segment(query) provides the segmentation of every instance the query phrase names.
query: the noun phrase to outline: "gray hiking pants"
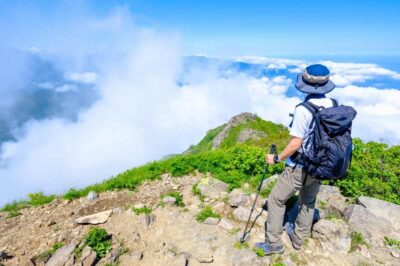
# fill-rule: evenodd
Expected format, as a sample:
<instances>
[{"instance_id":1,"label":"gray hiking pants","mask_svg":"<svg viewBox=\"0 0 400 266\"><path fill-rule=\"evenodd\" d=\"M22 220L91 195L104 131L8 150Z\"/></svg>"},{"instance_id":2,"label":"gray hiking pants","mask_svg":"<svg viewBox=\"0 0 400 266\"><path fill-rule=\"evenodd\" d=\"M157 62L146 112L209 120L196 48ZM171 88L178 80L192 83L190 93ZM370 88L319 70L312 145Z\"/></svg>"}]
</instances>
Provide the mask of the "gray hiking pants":
<instances>
[{"instance_id":1,"label":"gray hiking pants","mask_svg":"<svg viewBox=\"0 0 400 266\"><path fill-rule=\"evenodd\" d=\"M270 243L272 247L282 246L282 239L283 223L286 205L285 204L288 199L295 194L296 191L300 190L299 196L300 210L295 223L295 233L294 240L296 244L301 245L303 241L310 233L313 219L315 203L317 194L319 191L320 181L309 175L306 177L306 182L303 187L303 183L305 176L305 172L299 167L293 168L287 166L282 174L278 179L276 184L268 198L268 215L266 223L266 242Z\"/></svg>"}]
</instances>

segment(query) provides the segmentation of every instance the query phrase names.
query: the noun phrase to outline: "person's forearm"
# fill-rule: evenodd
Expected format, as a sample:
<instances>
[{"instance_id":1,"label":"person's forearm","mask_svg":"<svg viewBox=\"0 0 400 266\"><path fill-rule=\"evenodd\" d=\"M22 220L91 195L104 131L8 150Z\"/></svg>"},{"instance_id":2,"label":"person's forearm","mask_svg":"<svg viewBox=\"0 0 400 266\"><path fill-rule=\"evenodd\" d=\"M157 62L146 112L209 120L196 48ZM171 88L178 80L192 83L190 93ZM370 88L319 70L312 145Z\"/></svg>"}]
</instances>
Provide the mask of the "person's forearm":
<instances>
[{"instance_id":1,"label":"person's forearm","mask_svg":"<svg viewBox=\"0 0 400 266\"><path fill-rule=\"evenodd\" d=\"M289 157L294 153L300 148L302 143L302 139L298 138L292 138L288 144L285 148L279 155L279 160L283 161L284 160Z\"/></svg>"}]
</instances>

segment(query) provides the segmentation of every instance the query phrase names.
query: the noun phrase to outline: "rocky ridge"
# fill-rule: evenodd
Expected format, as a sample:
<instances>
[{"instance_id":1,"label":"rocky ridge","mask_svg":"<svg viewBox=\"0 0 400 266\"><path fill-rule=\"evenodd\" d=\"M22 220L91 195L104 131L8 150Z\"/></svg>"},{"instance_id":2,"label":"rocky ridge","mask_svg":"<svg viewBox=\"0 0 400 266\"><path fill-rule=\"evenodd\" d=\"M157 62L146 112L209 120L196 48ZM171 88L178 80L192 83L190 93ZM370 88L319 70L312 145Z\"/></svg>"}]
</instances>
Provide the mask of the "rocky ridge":
<instances>
[{"instance_id":1,"label":"rocky ridge","mask_svg":"<svg viewBox=\"0 0 400 266\"><path fill-rule=\"evenodd\" d=\"M248 241L249 247L239 245L238 241L250 212L251 204L255 198L255 193L250 193L248 183L239 189L228 191L228 185L210 175L197 173L173 179L169 174L163 174L161 180L144 182L135 192L127 191L106 192L101 194L89 193L88 197L68 201L60 199L40 207L23 209L20 216L8 218L6 213L0 212L0 265L118 265L221 265L272 265L278 262L289 265L400 265L400 251L396 245L389 245L385 238L400 239L399 222L400 206L377 199L366 197L360 197L357 203L351 202L333 186L321 186L317 201L318 213L312 232L300 251L294 250L286 233L282 234L285 247L285 254L265 257L259 257L252 249L255 242L264 240L264 222L268 214L265 211L257 221ZM103 228L111 235L111 248L101 259L94 250L85 244L85 237L91 227ZM207 217L201 223L199 215L206 206L210 207L214 215ZM294 219L297 207L296 202L288 211L288 219ZM257 203L256 213L260 212L265 199L260 197ZM266 187L273 184L270 180L279 178L275 175L262 186ZM50 254L49 252L56 243L63 245ZM136 211L147 209L152 211L143 214ZM181 199L184 205L178 206L177 201ZM178 200L174 195L181 195Z\"/></svg>"}]
</instances>

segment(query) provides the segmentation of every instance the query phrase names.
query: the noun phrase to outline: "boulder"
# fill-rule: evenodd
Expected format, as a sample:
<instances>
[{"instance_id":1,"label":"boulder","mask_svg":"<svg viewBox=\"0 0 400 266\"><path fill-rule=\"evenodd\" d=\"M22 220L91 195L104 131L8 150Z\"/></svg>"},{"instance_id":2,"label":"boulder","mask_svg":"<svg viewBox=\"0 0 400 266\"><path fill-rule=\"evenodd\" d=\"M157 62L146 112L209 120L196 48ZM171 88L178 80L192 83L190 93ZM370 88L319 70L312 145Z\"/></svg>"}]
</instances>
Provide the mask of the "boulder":
<instances>
[{"instance_id":1,"label":"boulder","mask_svg":"<svg viewBox=\"0 0 400 266\"><path fill-rule=\"evenodd\" d=\"M383 218L379 218L370 212L364 207L360 205L352 204L347 207L344 212L344 217L348 223L350 230L362 233L365 239L372 244L378 246L383 246L383 240L385 236L390 236L392 231L392 227L390 222Z\"/></svg>"},{"instance_id":2,"label":"boulder","mask_svg":"<svg viewBox=\"0 0 400 266\"><path fill-rule=\"evenodd\" d=\"M226 218L222 218L218 224L218 228L222 228L226 230L230 230L234 228L234 225L227 219Z\"/></svg>"},{"instance_id":3,"label":"boulder","mask_svg":"<svg viewBox=\"0 0 400 266\"><path fill-rule=\"evenodd\" d=\"M368 211L378 217L383 218L391 222L391 223L396 231L400 231L400 205L399 205L382 200L374 198L364 196L360 196L358 200L359 204L360 204L365 207Z\"/></svg>"},{"instance_id":4,"label":"boulder","mask_svg":"<svg viewBox=\"0 0 400 266\"><path fill-rule=\"evenodd\" d=\"M89 246L87 246L83 249L82 253L82 257L81 255L80 262L81 266L91 266L95 264L96 258L97 257L96 252L92 250Z\"/></svg>"},{"instance_id":5,"label":"boulder","mask_svg":"<svg viewBox=\"0 0 400 266\"><path fill-rule=\"evenodd\" d=\"M248 219L250 214L251 209L247 207L241 206L240 206L234 210L233 213L234 218L242 222L247 222ZM264 214L257 218L256 224L261 226L264 224L265 220L265 212L262 213ZM252 213L250 221L253 222L257 216L261 211L261 209L260 208L256 208Z\"/></svg>"},{"instance_id":6,"label":"boulder","mask_svg":"<svg viewBox=\"0 0 400 266\"><path fill-rule=\"evenodd\" d=\"M339 188L334 186L325 185L321 185L319 191L319 192L317 196L317 200L322 201L329 201L329 200L333 195L340 194Z\"/></svg>"},{"instance_id":7,"label":"boulder","mask_svg":"<svg viewBox=\"0 0 400 266\"><path fill-rule=\"evenodd\" d=\"M332 220L320 220L313 226L313 230L312 234L313 238L319 242L321 246L324 251L330 253L334 253L338 252L347 253L350 249L351 239L349 236L349 229L347 225L344 221L340 220L330 221Z\"/></svg>"},{"instance_id":8,"label":"boulder","mask_svg":"<svg viewBox=\"0 0 400 266\"><path fill-rule=\"evenodd\" d=\"M70 259L72 255L73 257L73 252L76 246L77 245L73 242L70 243L64 246L57 250L51 258L47 261L45 265L48 266L64 266Z\"/></svg>"},{"instance_id":9,"label":"boulder","mask_svg":"<svg viewBox=\"0 0 400 266\"><path fill-rule=\"evenodd\" d=\"M217 225L219 223L219 219L217 218L212 217L208 217L204 222L204 224L209 225Z\"/></svg>"},{"instance_id":10,"label":"boulder","mask_svg":"<svg viewBox=\"0 0 400 266\"><path fill-rule=\"evenodd\" d=\"M346 203L346 199L343 195L339 194L332 194L328 201L328 205L325 211L325 216L333 215L335 217L342 217L346 208L347 208L348 204Z\"/></svg>"},{"instance_id":11,"label":"boulder","mask_svg":"<svg viewBox=\"0 0 400 266\"><path fill-rule=\"evenodd\" d=\"M228 204L232 207L237 207L240 205L245 203L248 198L248 196L240 189L233 189L228 195Z\"/></svg>"},{"instance_id":12,"label":"boulder","mask_svg":"<svg viewBox=\"0 0 400 266\"><path fill-rule=\"evenodd\" d=\"M96 199L97 197L98 199L98 194L94 191L90 191L87 196L87 199L90 201L92 201Z\"/></svg>"},{"instance_id":13,"label":"boulder","mask_svg":"<svg viewBox=\"0 0 400 266\"><path fill-rule=\"evenodd\" d=\"M264 180L262 185L262 189L266 189L279 178L280 175L278 174L274 174L276 175L273 175L269 177Z\"/></svg>"},{"instance_id":14,"label":"boulder","mask_svg":"<svg viewBox=\"0 0 400 266\"><path fill-rule=\"evenodd\" d=\"M107 210L109 211L105 211L90 215L78 218L75 221L75 223L80 224L93 224L93 225L105 223L107 222L113 211L111 210Z\"/></svg>"},{"instance_id":15,"label":"boulder","mask_svg":"<svg viewBox=\"0 0 400 266\"><path fill-rule=\"evenodd\" d=\"M172 206L173 205L176 203L176 198L171 196L165 196L163 199L163 203L166 205Z\"/></svg>"},{"instance_id":16,"label":"boulder","mask_svg":"<svg viewBox=\"0 0 400 266\"><path fill-rule=\"evenodd\" d=\"M227 192L229 185L217 179L210 177L204 177L206 178L202 178L197 186L198 190L199 189L202 196L212 199L216 199L221 198L225 195L226 195L226 190Z\"/></svg>"}]
</instances>

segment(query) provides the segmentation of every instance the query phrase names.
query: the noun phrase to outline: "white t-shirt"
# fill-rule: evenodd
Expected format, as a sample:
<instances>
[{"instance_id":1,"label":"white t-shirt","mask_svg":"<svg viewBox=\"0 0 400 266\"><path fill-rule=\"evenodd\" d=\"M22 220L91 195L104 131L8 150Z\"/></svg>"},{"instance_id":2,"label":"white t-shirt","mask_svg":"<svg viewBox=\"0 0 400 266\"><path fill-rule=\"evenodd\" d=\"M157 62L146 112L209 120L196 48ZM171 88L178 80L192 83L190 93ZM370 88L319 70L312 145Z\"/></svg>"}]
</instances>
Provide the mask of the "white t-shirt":
<instances>
[{"instance_id":1,"label":"white t-shirt","mask_svg":"<svg viewBox=\"0 0 400 266\"><path fill-rule=\"evenodd\" d=\"M305 146L309 137L309 133L313 130L309 128L310 124L312 121L312 115L310 111L305 107L300 105L300 106L296 107L294 114L292 126L290 129L290 135L296 137L303 138L303 148L305 151L310 148ZM333 101L329 98L312 98L308 100L308 101L318 106L322 106L326 108L333 106ZM286 164L293 165L289 157ZM297 152L302 152L301 147Z\"/></svg>"}]
</instances>

